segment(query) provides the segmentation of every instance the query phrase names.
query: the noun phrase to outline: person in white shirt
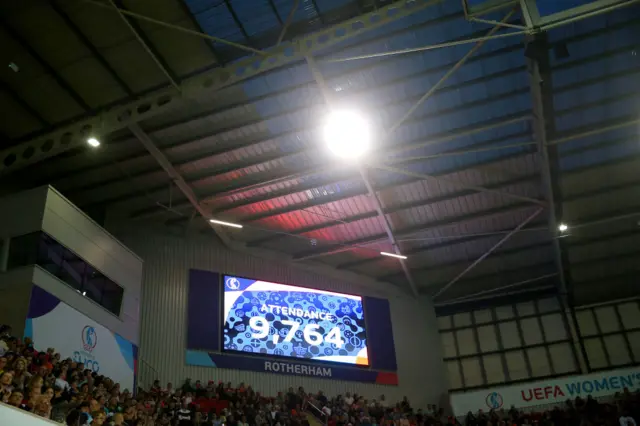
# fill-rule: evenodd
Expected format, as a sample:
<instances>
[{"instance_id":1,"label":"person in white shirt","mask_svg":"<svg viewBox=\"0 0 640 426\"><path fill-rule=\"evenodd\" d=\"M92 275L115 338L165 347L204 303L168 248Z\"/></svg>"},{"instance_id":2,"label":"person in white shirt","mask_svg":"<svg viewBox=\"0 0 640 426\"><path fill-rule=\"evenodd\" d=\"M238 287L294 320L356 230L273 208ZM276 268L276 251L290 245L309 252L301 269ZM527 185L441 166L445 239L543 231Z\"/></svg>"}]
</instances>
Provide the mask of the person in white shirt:
<instances>
[{"instance_id":1,"label":"person in white shirt","mask_svg":"<svg viewBox=\"0 0 640 426\"><path fill-rule=\"evenodd\" d=\"M347 392L344 398L344 401L349 407L353 405L354 401L354 399L349 392Z\"/></svg>"},{"instance_id":2,"label":"person in white shirt","mask_svg":"<svg viewBox=\"0 0 640 426\"><path fill-rule=\"evenodd\" d=\"M636 421L630 416L625 412L623 412L619 419L619 422L620 426L637 426Z\"/></svg>"}]
</instances>

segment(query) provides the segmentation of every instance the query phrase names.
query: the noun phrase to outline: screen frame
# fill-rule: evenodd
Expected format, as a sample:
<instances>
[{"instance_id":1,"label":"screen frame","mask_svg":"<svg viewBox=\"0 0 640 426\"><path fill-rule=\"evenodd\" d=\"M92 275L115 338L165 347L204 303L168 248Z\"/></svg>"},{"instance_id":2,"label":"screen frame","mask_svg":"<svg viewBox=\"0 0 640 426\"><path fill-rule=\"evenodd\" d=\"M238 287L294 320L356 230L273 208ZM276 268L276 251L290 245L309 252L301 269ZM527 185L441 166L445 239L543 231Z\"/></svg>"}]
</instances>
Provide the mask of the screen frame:
<instances>
[{"instance_id":1,"label":"screen frame","mask_svg":"<svg viewBox=\"0 0 640 426\"><path fill-rule=\"evenodd\" d=\"M286 284L274 281L260 279L233 274L223 273L219 273L220 285L219 309L220 315L220 352L236 356L243 356L266 359L289 360L292 362L299 362L339 367L361 369L372 369L372 360L371 355L368 351L368 344L367 315L365 297L360 295L315 288L307 286ZM364 334L367 342L367 355L368 365L345 363L341 362L313 359L271 354L251 353L239 350L226 349L224 346L225 309L225 283L227 277L232 277L260 281L292 287L304 288L305 289L323 291L339 295L359 297L363 308L363 317L365 324Z\"/></svg>"}]
</instances>

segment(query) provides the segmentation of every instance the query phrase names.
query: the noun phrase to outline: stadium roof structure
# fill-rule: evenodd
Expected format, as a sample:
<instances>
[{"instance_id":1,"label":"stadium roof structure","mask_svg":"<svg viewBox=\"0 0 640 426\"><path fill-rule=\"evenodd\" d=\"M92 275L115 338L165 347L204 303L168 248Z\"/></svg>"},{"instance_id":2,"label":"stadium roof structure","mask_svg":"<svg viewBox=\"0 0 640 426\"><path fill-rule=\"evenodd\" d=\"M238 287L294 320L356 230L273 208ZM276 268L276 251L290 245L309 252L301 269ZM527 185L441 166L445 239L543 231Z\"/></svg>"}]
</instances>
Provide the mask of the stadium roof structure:
<instances>
[{"instance_id":1,"label":"stadium roof structure","mask_svg":"<svg viewBox=\"0 0 640 426\"><path fill-rule=\"evenodd\" d=\"M50 184L99 221L157 224L168 232L208 235L239 251L274 254L282 259L433 297L442 305L486 299L565 293L569 303L583 304L637 295L640 258L640 74L640 5L634 0L565 1L539 0L397 0L32 0L0 4L0 51L4 60L0 78L0 181L4 192ZM332 159L321 144L321 118L336 105L360 109L372 122L375 146L370 156L357 166ZM241 230L209 223L210 218L244 225ZM85 142L90 136L102 142L96 150ZM407 260L381 255L381 251L407 256Z\"/></svg>"}]
</instances>

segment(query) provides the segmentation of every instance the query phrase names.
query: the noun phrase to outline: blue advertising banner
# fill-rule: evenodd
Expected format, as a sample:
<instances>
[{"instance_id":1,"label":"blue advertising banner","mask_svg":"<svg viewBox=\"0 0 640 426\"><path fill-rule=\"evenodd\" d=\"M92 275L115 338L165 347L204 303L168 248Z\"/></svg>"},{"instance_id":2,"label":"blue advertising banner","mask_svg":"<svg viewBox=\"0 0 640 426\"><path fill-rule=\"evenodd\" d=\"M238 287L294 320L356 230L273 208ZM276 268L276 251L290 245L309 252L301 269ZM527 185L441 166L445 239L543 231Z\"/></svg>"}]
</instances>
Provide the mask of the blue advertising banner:
<instances>
[{"instance_id":1,"label":"blue advertising banner","mask_svg":"<svg viewBox=\"0 0 640 426\"><path fill-rule=\"evenodd\" d=\"M398 385L398 378L395 372L381 372L337 365L314 364L292 361L285 359L279 360L256 357L227 354L220 354L186 350L186 365L191 365L218 368L227 368L260 372L302 376L371 383L390 385Z\"/></svg>"}]
</instances>

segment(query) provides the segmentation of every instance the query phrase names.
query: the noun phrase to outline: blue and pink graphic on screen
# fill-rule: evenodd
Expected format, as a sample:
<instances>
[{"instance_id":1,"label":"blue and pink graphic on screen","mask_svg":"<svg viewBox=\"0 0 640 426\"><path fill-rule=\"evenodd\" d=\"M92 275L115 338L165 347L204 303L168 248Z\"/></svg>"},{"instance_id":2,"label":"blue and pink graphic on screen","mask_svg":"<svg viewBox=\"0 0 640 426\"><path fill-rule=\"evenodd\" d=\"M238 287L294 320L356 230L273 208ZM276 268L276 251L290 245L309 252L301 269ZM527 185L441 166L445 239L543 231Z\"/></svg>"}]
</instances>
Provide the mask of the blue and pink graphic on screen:
<instances>
[{"instance_id":1,"label":"blue and pink graphic on screen","mask_svg":"<svg viewBox=\"0 0 640 426\"><path fill-rule=\"evenodd\" d=\"M224 308L223 349L229 351L239 351L260 354L292 357L362 365L369 365L367 350L363 304L361 297L231 276L224 276Z\"/></svg>"}]
</instances>

